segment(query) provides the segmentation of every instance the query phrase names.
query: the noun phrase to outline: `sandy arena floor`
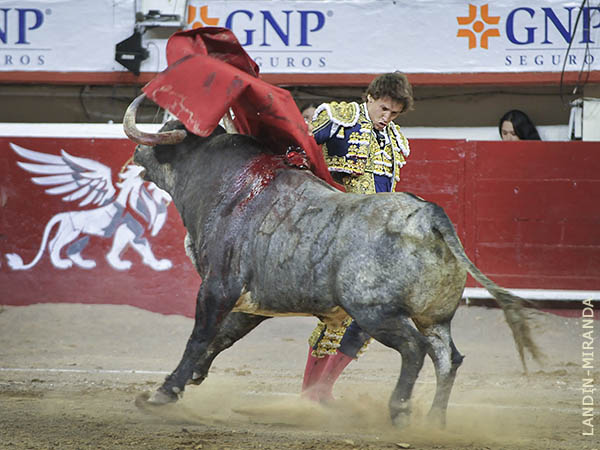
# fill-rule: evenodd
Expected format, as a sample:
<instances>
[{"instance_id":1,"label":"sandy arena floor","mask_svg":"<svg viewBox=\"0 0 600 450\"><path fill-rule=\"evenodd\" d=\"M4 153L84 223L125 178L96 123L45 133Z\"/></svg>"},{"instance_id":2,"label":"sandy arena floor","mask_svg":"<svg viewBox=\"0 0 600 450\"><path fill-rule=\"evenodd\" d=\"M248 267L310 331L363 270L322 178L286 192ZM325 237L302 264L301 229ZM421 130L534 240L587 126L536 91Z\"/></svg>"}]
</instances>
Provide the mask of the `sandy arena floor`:
<instances>
[{"instance_id":1,"label":"sandy arena floor","mask_svg":"<svg viewBox=\"0 0 600 450\"><path fill-rule=\"evenodd\" d=\"M594 393L595 415L588 423L595 426L595 436L582 435L593 430L582 422L582 379L592 377L596 386L600 382L598 357L590 376L582 366L582 320L549 315L538 317L535 330L537 340L547 356L544 366L531 362L529 375L524 375L510 333L500 310L462 305L452 325L456 345L467 358L460 368L449 408L447 429L440 431L429 426L424 418L431 400L435 382L431 363L427 361L415 391L413 424L402 432L391 427L386 404L398 376L401 360L397 353L375 342L359 361L351 363L336 385L337 402L324 408L301 399L299 393L307 348L306 340L317 320L310 318L286 318L269 320L217 358L205 384L187 388L183 401L147 412L135 408L135 395L154 388L177 365L192 326L192 320L178 316L165 316L126 306L63 304L43 304L24 307L0 307L0 449L467 449L471 450L508 449L589 450L600 447L600 394ZM595 337L600 334L600 322L595 321Z\"/></svg>"}]
</instances>

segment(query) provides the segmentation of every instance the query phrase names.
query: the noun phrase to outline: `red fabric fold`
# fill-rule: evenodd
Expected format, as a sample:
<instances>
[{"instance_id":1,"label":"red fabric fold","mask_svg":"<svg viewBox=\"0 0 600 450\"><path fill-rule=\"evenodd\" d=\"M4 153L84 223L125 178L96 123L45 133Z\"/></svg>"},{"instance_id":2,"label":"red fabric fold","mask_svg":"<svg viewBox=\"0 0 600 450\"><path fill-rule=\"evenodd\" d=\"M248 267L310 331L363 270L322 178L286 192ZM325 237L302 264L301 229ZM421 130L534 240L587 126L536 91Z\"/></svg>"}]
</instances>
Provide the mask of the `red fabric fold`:
<instances>
[{"instance_id":1,"label":"red fabric fold","mask_svg":"<svg viewBox=\"0 0 600 450\"><path fill-rule=\"evenodd\" d=\"M234 123L238 132L256 137L275 153L284 154L291 148L299 147L304 150L312 166L311 170L320 178L340 190L345 190L331 178L320 147L309 133L307 126L289 91L272 85L258 78L259 68L244 50L230 30L216 27L205 27L193 30L178 32L169 38L167 45L168 68L158 75L143 88L144 93L153 101L176 116L190 132L202 136L210 136L230 107L234 116Z\"/></svg>"}]
</instances>

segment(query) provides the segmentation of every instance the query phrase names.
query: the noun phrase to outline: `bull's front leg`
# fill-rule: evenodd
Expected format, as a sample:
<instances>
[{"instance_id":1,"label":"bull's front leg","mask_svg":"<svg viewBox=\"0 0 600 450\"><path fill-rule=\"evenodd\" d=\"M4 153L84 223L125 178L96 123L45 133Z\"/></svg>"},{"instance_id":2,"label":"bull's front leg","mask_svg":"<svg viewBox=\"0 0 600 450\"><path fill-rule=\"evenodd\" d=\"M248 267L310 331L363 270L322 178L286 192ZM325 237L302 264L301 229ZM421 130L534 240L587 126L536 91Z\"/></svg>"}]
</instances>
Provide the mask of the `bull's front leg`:
<instances>
[{"instance_id":1,"label":"bull's front leg","mask_svg":"<svg viewBox=\"0 0 600 450\"><path fill-rule=\"evenodd\" d=\"M210 367L214 359L224 350L230 347L240 339L269 317L253 315L240 312L230 312L222 323L217 334L209 346L206 352L202 353L200 359L196 362L193 374L190 383L197 385L201 384L207 376Z\"/></svg>"},{"instance_id":2,"label":"bull's front leg","mask_svg":"<svg viewBox=\"0 0 600 450\"><path fill-rule=\"evenodd\" d=\"M205 279L198 293L195 321L193 329L180 362L175 370L167 376L164 382L146 401L151 404L158 405L175 402L183 393L186 384L191 381L196 363L203 358L220 328L222 322L236 301L222 296L217 297L214 292L223 292L222 286L213 286L216 284L209 279Z\"/></svg>"}]
</instances>

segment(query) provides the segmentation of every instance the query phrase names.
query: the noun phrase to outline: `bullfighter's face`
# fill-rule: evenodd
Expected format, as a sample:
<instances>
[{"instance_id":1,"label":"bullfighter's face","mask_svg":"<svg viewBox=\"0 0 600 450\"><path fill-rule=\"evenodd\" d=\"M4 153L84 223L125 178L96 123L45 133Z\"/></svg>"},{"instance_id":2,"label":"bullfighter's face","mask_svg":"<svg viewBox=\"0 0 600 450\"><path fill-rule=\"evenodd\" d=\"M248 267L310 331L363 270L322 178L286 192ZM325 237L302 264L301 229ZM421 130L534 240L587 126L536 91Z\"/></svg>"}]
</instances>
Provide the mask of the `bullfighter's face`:
<instances>
[{"instance_id":1,"label":"bullfighter's face","mask_svg":"<svg viewBox=\"0 0 600 450\"><path fill-rule=\"evenodd\" d=\"M368 95L367 98L367 109L371 120L375 129L381 131L391 122L398 117L403 110L404 105L400 102L392 100L390 97L383 97L375 100L372 96Z\"/></svg>"}]
</instances>

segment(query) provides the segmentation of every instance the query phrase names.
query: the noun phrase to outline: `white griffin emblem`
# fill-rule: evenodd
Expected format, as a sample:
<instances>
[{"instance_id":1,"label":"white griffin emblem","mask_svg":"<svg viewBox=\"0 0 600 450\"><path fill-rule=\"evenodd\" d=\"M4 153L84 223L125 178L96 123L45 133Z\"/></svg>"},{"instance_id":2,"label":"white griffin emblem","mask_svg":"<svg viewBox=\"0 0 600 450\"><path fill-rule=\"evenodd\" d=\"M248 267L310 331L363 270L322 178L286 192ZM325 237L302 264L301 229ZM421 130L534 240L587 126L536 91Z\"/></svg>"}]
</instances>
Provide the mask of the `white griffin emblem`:
<instances>
[{"instance_id":1,"label":"white griffin emblem","mask_svg":"<svg viewBox=\"0 0 600 450\"><path fill-rule=\"evenodd\" d=\"M89 241L89 235L112 238L112 246L105 258L112 267L119 270L128 270L132 265L131 261L121 259L121 254L130 246L141 255L143 263L158 271L167 270L173 266L169 259L156 259L148 241L144 236L144 226L127 211L127 205L147 222L152 236L156 236L166 221L167 215L167 206L171 201L170 195L152 183L148 183L146 188L139 174L144 169L132 164L119 174L120 182L116 183L117 191L112 183L112 174L110 168L94 160L73 156L61 149L61 156L32 151L11 143L11 148L21 157L33 162L17 162L18 166L31 173L41 175L30 179L36 184L44 186L54 186L45 190L46 194L57 195L68 194L61 198L66 202L81 200L78 206L99 205L96 209L62 212L52 217L45 227L39 251L30 263L25 265L18 254L7 254L8 265L14 270L27 270L36 265L42 257L47 246L53 266L62 269L70 268L74 264L82 268L91 269L97 265L93 259L84 259L81 253ZM58 225L55 235L49 242L52 229ZM64 247L66 259L61 256Z\"/></svg>"}]
</instances>

